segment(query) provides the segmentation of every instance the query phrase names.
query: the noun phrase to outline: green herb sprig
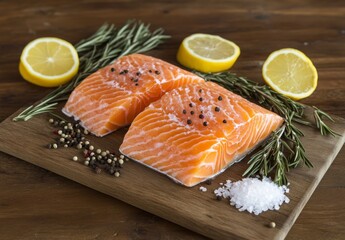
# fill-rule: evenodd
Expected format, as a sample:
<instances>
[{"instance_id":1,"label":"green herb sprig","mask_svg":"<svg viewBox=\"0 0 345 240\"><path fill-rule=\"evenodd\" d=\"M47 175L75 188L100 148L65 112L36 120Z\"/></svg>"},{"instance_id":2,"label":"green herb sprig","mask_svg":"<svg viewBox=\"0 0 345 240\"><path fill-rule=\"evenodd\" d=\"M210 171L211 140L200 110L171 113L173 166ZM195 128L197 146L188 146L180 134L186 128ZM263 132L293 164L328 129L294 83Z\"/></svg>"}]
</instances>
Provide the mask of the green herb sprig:
<instances>
[{"instance_id":1,"label":"green herb sprig","mask_svg":"<svg viewBox=\"0 0 345 240\"><path fill-rule=\"evenodd\" d=\"M292 168L302 165L309 167L313 166L307 157L304 147L301 141L303 133L296 125L297 123L312 127L319 129L321 135L330 135L334 136L339 135L326 125L323 119L334 121L328 114L315 107L314 108L314 116L315 124L305 119L304 112L306 106L298 102L296 102L278 93L266 85L261 85L244 77L240 77L230 72L225 72L213 74L208 74L197 72L196 73L207 81L215 82L223 87L259 104L264 107L282 116L285 120L285 124L279 129L271 134L264 145L258 152L251 156L248 162L249 166L243 175L246 176L253 176L259 174L263 176L267 176L274 173L274 181L281 186L287 184L287 178L286 173Z\"/></svg>"},{"instance_id":2,"label":"green herb sprig","mask_svg":"<svg viewBox=\"0 0 345 240\"><path fill-rule=\"evenodd\" d=\"M79 56L80 65L78 74L68 83L59 87L46 96L38 103L27 108L17 116L13 118L13 121L26 121L30 119L34 116L43 113L50 112L55 109L58 103L68 99L69 95L80 82L85 78L99 69L108 65L118 58L122 56L134 53L140 53L148 51L154 48L170 37L170 36L163 34L164 30L160 28L153 31L149 30L150 25L139 22L140 21L130 20L122 28L117 28L112 24L105 24L98 29L92 36L79 42L75 46Z\"/></svg>"}]
</instances>

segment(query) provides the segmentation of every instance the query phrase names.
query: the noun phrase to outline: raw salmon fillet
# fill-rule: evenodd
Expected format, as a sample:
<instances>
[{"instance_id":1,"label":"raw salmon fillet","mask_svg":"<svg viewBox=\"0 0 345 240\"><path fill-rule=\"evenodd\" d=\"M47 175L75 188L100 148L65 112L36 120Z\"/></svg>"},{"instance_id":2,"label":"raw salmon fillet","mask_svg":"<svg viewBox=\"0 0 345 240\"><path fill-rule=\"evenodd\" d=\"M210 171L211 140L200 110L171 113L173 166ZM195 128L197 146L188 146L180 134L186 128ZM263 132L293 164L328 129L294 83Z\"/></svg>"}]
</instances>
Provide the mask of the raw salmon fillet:
<instances>
[{"instance_id":1,"label":"raw salmon fillet","mask_svg":"<svg viewBox=\"0 0 345 240\"><path fill-rule=\"evenodd\" d=\"M259 143L269 136L271 132L279 128L283 121L281 117L235 94L212 82L192 84L172 90L167 93L159 100L151 104L136 117L129 129L120 148L121 152L128 157L169 176L176 181L186 186L191 187L220 173L233 163L241 159Z\"/></svg>"},{"instance_id":2,"label":"raw salmon fillet","mask_svg":"<svg viewBox=\"0 0 345 240\"><path fill-rule=\"evenodd\" d=\"M66 115L73 116L76 120L80 120L82 125L91 132L98 136L103 136L131 123L136 116L147 106L152 102L159 99L164 93L173 89L190 83L203 82L204 80L196 75L163 61L152 57L139 54L131 54L133 55L123 56L110 65L101 69L88 77L72 92L63 110Z\"/></svg>"}]
</instances>

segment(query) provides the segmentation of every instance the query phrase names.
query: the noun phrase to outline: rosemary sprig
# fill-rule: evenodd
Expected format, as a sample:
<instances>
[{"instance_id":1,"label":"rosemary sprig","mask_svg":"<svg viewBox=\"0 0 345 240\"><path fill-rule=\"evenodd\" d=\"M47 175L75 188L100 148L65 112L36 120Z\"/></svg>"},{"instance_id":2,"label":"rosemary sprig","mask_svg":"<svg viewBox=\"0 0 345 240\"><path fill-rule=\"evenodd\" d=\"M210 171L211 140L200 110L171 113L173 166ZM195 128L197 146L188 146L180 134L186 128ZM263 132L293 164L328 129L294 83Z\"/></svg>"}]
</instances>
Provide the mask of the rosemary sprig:
<instances>
[{"instance_id":1,"label":"rosemary sprig","mask_svg":"<svg viewBox=\"0 0 345 240\"><path fill-rule=\"evenodd\" d=\"M36 115L43 113L50 112L56 108L58 102L67 100L69 95L82 80L99 69L110 64L119 57L134 53L140 53L148 51L154 48L171 36L163 34L164 30L160 28L152 32L149 29L150 25L139 22L140 21L130 20L122 28L117 28L112 24L105 24L98 29L92 36L79 42L75 46L79 56L80 65L79 68L79 73L68 83L59 87L43 98L39 103L30 106L13 119L13 121L26 121Z\"/></svg>"},{"instance_id":2,"label":"rosemary sprig","mask_svg":"<svg viewBox=\"0 0 345 240\"><path fill-rule=\"evenodd\" d=\"M320 130L321 135L332 135L333 137L338 136L342 136L338 133L337 133L324 123L323 118L325 118L333 122L335 120L326 113L314 106L313 105L314 111L314 118L316 123L316 127Z\"/></svg>"},{"instance_id":3,"label":"rosemary sprig","mask_svg":"<svg viewBox=\"0 0 345 240\"><path fill-rule=\"evenodd\" d=\"M290 168L294 168L300 165L306 165L308 168L313 166L307 157L301 139L303 132L294 124L297 123L312 127L319 129L321 134L325 135L329 134L334 136L338 135L321 119L325 118L334 121L329 115L315 107L314 112L315 123L313 124L304 118L305 105L294 101L276 92L266 85L261 85L246 78L237 76L229 72L225 72L213 74L195 73L202 77L207 81L211 81L216 83L231 91L235 92L248 99L256 102L262 106L282 116L285 120L285 124L275 132L273 132L264 145L257 153L251 156L248 162L249 166L243 175L246 176L252 176L258 174L266 176L274 172L274 179L277 184L282 185L287 184L287 178L286 174Z\"/></svg>"}]
</instances>

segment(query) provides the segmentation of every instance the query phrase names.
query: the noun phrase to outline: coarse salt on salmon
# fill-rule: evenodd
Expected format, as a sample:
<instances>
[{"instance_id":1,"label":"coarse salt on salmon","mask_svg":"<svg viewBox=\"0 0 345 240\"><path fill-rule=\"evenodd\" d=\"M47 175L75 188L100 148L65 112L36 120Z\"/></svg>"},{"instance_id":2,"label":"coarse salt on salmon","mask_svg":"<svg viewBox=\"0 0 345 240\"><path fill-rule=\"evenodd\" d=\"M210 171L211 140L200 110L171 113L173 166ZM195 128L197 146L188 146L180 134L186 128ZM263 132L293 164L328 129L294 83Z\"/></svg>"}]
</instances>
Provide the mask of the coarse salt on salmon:
<instances>
[{"instance_id":1,"label":"coarse salt on salmon","mask_svg":"<svg viewBox=\"0 0 345 240\"><path fill-rule=\"evenodd\" d=\"M99 70L85 79L72 93L63 109L64 113L69 116L73 116L76 120L80 120L82 125L91 132L98 136L103 136L131 123L136 116L147 106L152 102L159 99L164 93L173 89L190 83L203 82L204 80L196 75L161 60L149 56L138 54L132 54L118 59L112 64Z\"/></svg>"},{"instance_id":2,"label":"coarse salt on salmon","mask_svg":"<svg viewBox=\"0 0 345 240\"><path fill-rule=\"evenodd\" d=\"M223 171L230 165L240 159L268 136L282 124L283 120L280 116L244 99L237 95L212 82L192 84L172 90L167 93L159 100L151 104L136 117L129 129L120 148L122 153L132 159L169 176L176 181L186 186L190 187L217 175Z\"/></svg>"}]
</instances>

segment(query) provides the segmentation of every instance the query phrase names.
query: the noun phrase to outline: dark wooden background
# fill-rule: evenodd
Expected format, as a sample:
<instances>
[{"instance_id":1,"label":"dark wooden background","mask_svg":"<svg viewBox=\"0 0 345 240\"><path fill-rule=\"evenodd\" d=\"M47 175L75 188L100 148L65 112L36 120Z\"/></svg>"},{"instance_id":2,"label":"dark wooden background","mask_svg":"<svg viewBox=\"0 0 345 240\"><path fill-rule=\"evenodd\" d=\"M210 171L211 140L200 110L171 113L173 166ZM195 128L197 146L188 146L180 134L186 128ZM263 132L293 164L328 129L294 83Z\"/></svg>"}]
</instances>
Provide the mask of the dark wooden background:
<instances>
[{"instance_id":1,"label":"dark wooden background","mask_svg":"<svg viewBox=\"0 0 345 240\"><path fill-rule=\"evenodd\" d=\"M0 1L0 122L23 105L29 104L39 99L51 90L28 84L19 76L18 65L21 50L30 40L45 36L56 36L74 43L94 32L102 23L107 22L121 25L128 19L135 18L151 23L153 28L164 27L172 38L150 54L176 64L175 55L179 44L185 36L197 32L218 34L235 42L241 47L241 56L233 68L234 72L261 82L261 65L271 51L286 47L292 47L302 50L312 59L319 73L319 85L314 94L302 102L311 105L315 105L328 112L345 118L345 1L299 0L277 1L273 0L203 1L100 1L93 0L77 1L65 0L19 1ZM47 171L0 152L0 239L203 239L205 238L181 227ZM345 149L343 148L323 179L288 235L286 239L345 239Z\"/></svg>"}]
</instances>

